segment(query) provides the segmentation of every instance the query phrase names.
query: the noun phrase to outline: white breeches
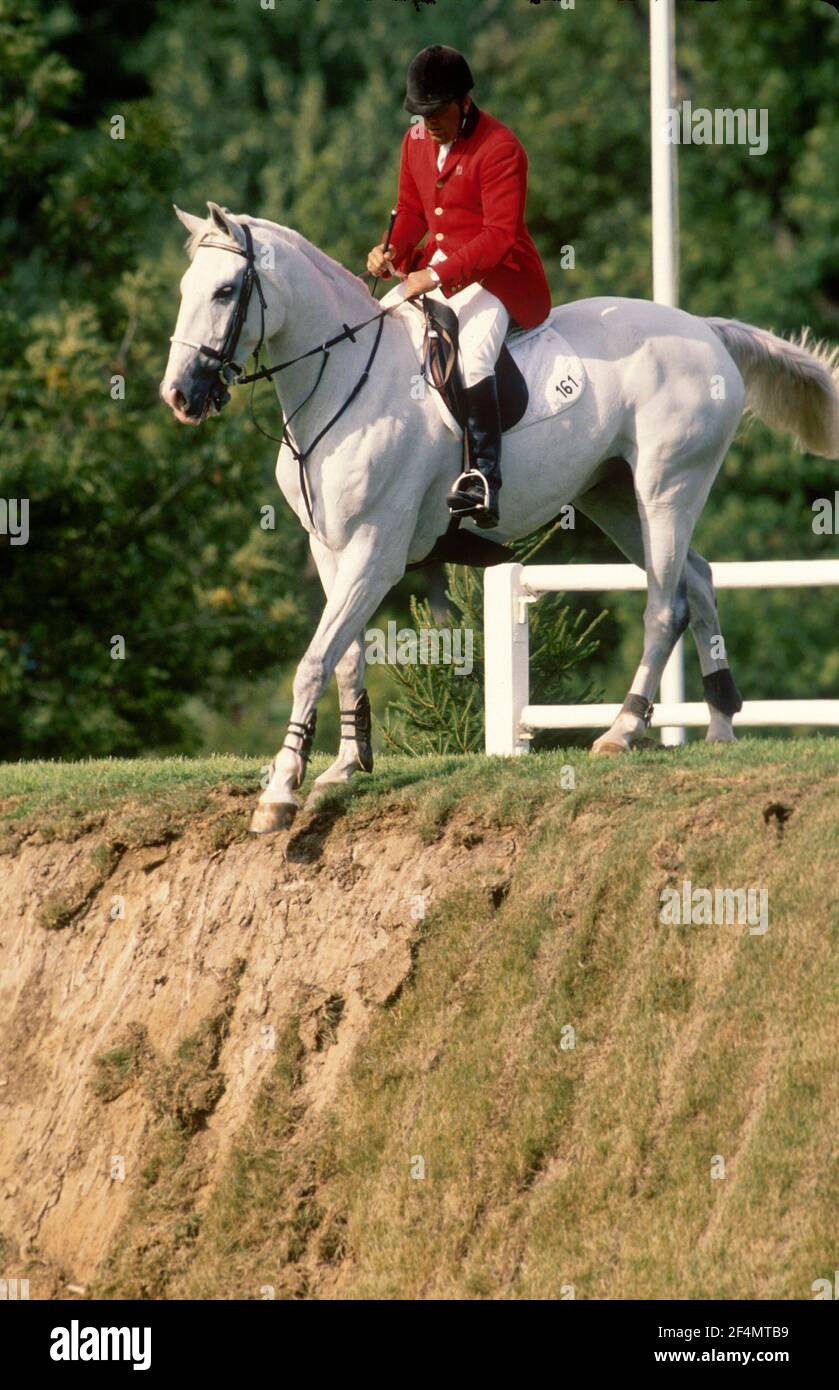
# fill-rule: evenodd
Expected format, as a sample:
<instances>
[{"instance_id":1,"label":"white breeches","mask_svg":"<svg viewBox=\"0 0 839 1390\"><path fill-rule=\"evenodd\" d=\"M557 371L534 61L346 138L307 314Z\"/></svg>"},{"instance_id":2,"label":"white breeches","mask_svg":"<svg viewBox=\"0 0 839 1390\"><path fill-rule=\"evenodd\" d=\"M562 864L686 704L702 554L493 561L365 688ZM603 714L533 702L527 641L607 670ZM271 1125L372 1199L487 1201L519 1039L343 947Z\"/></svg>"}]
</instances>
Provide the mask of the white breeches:
<instances>
[{"instance_id":1,"label":"white breeches","mask_svg":"<svg viewBox=\"0 0 839 1390\"><path fill-rule=\"evenodd\" d=\"M509 312L498 298L478 283L473 283L447 300L441 288L431 291L429 297L438 299L450 306L457 314L459 329L459 365L465 386L471 387L493 373L510 323Z\"/></svg>"},{"instance_id":2,"label":"white breeches","mask_svg":"<svg viewBox=\"0 0 839 1390\"><path fill-rule=\"evenodd\" d=\"M447 299L441 288L429 292L429 297L437 299L451 307L457 315L459 327L459 364L464 384L470 388L493 373L511 320L508 311L498 298L476 282ZM380 302L383 308L400 299L401 285L391 290Z\"/></svg>"}]
</instances>

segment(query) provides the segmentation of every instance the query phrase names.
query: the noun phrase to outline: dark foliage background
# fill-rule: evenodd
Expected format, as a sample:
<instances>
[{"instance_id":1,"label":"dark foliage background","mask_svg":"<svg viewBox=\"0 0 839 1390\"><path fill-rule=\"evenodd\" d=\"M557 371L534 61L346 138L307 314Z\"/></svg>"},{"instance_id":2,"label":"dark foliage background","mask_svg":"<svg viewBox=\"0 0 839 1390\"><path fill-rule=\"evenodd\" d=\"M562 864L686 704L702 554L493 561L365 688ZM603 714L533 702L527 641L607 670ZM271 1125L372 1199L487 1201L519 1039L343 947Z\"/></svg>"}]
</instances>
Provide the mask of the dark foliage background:
<instances>
[{"instance_id":1,"label":"dark foliage background","mask_svg":"<svg viewBox=\"0 0 839 1390\"><path fill-rule=\"evenodd\" d=\"M291 225L359 272L393 201L404 112L401 103L406 63L420 46L437 39L466 49L477 77L476 99L520 134L530 159L529 221L558 300L605 293L650 295L646 5L637 0L600 0L571 9L519 0L278 0L271 10L252 0L137 0L122 6L75 2L0 4L2 199L0 203L0 497L30 498L30 544L13 547L0 535L0 757L272 747L285 715L289 665L302 650L321 600L301 533L285 512L273 479L274 448L249 427L241 400L197 433L176 427L156 399L175 313L184 239L170 204L201 212L208 198ZM836 102L839 15L818 0L678 2L680 96L698 105L769 108L770 150L759 159L739 145L681 150L682 302L691 311L734 316L787 333L808 324L822 337L839 338L839 113ZM811 503L835 492L836 464L801 455L757 426L737 441L700 525L696 543L711 559L798 558L835 552L835 537L813 535ZM740 685L752 697L835 693L839 658L831 639L838 611L830 593L723 594L723 626ZM639 597L612 598L584 675L620 699L639 652ZM612 559L612 547L581 521L539 559ZM407 618L407 594L428 585L415 579L400 586L387 609ZM262 530L259 509L277 507L276 530ZM125 400L110 398L113 374L125 375ZM125 637L126 660L111 660L113 636ZM113 116L125 117L126 139L111 139ZM562 270L561 250L575 247L576 268Z\"/></svg>"}]
</instances>

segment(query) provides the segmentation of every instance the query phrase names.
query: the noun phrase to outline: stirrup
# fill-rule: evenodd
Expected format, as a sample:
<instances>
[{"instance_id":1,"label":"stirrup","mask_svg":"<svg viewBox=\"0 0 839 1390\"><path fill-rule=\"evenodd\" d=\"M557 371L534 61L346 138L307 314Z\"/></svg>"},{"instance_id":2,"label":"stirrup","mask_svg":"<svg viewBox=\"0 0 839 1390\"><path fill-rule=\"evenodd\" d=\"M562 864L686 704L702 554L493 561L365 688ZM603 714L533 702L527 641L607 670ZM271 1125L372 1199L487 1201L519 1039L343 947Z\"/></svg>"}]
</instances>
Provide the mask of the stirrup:
<instances>
[{"instance_id":1,"label":"stirrup","mask_svg":"<svg viewBox=\"0 0 839 1390\"><path fill-rule=\"evenodd\" d=\"M470 469L460 475L447 496L447 501L451 514L457 519L471 517L480 529L493 529L499 524L499 517L497 496L493 497L491 485L485 476L477 470ZM483 498L478 498L459 492L460 485L474 479L479 479L483 490Z\"/></svg>"},{"instance_id":2,"label":"stirrup","mask_svg":"<svg viewBox=\"0 0 839 1390\"><path fill-rule=\"evenodd\" d=\"M478 469L469 469L460 474L448 493L447 501L451 511L471 511L476 507L490 509L490 486L488 481ZM461 486L475 480L479 482L483 488L484 496L482 501L476 498L460 492Z\"/></svg>"}]
</instances>

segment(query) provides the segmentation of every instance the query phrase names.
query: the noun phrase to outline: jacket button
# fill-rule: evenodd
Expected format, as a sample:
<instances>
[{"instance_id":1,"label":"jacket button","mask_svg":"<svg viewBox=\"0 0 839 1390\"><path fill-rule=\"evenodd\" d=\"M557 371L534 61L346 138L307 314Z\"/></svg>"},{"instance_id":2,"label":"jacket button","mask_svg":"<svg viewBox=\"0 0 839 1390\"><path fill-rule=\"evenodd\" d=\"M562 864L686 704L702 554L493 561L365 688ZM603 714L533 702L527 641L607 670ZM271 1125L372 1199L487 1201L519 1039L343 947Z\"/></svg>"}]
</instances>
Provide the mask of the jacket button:
<instances>
[{"instance_id":1,"label":"jacket button","mask_svg":"<svg viewBox=\"0 0 839 1390\"><path fill-rule=\"evenodd\" d=\"M439 217L439 216L443 215L443 210L441 207L437 207L434 211L435 211L435 215Z\"/></svg>"},{"instance_id":2,"label":"jacket button","mask_svg":"<svg viewBox=\"0 0 839 1390\"><path fill-rule=\"evenodd\" d=\"M444 234L440 232L435 233L435 238L438 242L444 240Z\"/></svg>"},{"instance_id":3,"label":"jacket button","mask_svg":"<svg viewBox=\"0 0 839 1390\"><path fill-rule=\"evenodd\" d=\"M440 179L436 181L436 187L441 189L444 185L444 180Z\"/></svg>"}]
</instances>

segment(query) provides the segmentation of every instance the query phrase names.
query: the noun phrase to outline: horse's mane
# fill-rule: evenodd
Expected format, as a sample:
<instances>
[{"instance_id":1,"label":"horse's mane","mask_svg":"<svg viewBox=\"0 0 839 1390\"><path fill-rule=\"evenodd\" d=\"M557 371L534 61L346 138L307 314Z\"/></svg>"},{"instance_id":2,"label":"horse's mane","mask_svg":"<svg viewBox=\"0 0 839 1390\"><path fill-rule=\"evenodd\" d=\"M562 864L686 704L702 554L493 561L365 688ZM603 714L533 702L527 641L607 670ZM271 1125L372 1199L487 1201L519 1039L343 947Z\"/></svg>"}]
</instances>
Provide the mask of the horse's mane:
<instances>
[{"instance_id":1,"label":"horse's mane","mask_svg":"<svg viewBox=\"0 0 839 1390\"><path fill-rule=\"evenodd\" d=\"M336 288L352 289L367 302L371 296L362 280L302 235L299 231L265 219L251 217L247 215L234 215L234 221L245 223L256 229L262 228L276 235L293 249L302 253ZM189 235L185 247L187 254L191 260L202 241L211 231L214 237L221 236L212 219L208 218L205 226Z\"/></svg>"}]
</instances>

